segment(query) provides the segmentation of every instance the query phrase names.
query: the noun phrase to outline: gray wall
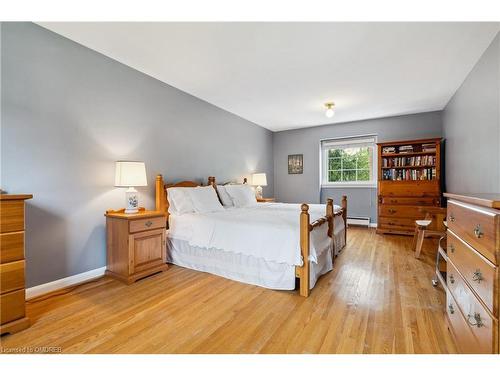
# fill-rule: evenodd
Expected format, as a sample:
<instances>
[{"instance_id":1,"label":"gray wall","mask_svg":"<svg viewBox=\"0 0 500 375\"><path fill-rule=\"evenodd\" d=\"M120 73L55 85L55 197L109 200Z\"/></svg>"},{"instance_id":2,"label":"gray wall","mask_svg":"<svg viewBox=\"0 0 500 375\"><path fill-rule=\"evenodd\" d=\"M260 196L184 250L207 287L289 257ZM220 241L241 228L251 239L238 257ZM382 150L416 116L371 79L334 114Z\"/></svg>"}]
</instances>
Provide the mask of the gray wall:
<instances>
[{"instance_id":1,"label":"gray wall","mask_svg":"<svg viewBox=\"0 0 500 375\"><path fill-rule=\"evenodd\" d=\"M446 154L446 168L447 190L451 192L475 193L479 192L500 193L500 34L498 34L445 108L443 115L443 131L447 141Z\"/></svg>"},{"instance_id":2,"label":"gray wall","mask_svg":"<svg viewBox=\"0 0 500 375\"><path fill-rule=\"evenodd\" d=\"M320 190L320 161L319 156L320 140L332 138L357 136L371 134L377 135L379 142L395 140L413 139L431 137L441 137L442 131L441 111L416 114L321 126L310 128L285 131L274 133L273 138L275 185L274 191L277 199L284 202L308 202L313 203L324 202L327 197L332 197L337 204L344 193L348 196L349 216L369 216L372 222L376 222L377 193L375 188L331 188ZM287 166L287 158L289 154L304 154L304 173L300 175L288 175Z\"/></svg>"},{"instance_id":3,"label":"gray wall","mask_svg":"<svg viewBox=\"0 0 500 375\"><path fill-rule=\"evenodd\" d=\"M30 23L2 23L2 37L1 187L11 193L33 193L34 197L27 205L27 286L33 286L100 267L105 266L105 209L124 207L124 190L114 187L114 160L142 160L146 162L149 186L140 189L142 204L149 208L154 207L154 177L161 172L168 180L193 179L205 180L210 174L223 181L236 179L255 171L268 173L269 186L263 190L268 197L273 194L272 132L187 94L47 30Z\"/></svg>"}]
</instances>

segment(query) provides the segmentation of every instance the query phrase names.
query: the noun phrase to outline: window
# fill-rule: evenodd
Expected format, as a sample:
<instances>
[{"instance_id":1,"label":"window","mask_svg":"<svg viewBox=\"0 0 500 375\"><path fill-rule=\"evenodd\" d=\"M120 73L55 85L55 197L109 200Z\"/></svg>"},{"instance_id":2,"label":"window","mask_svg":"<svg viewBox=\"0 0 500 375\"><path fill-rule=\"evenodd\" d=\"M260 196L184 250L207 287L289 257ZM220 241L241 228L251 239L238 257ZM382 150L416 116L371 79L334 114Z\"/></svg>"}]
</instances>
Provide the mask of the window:
<instances>
[{"instance_id":1,"label":"window","mask_svg":"<svg viewBox=\"0 0 500 375\"><path fill-rule=\"evenodd\" d=\"M322 175L322 186L375 186L375 179L374 154L376 141L375 137L364 137L362 138L349 138L321 141L322 165L321 169Z\"/></svg>"}]
</instances>

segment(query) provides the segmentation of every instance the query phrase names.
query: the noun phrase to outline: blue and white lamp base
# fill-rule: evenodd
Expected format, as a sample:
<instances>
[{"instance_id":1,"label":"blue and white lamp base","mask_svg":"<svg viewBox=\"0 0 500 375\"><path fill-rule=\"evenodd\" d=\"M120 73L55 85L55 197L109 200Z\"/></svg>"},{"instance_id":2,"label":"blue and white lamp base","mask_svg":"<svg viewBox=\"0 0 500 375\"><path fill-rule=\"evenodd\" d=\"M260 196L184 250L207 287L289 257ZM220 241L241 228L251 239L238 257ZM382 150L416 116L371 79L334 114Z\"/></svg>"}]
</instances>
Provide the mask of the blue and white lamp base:
<instances>
[{"instance_id":1,"label":"blue and white lamp base","mask_svg":"<svg viewBox=\"0 0 500 375\"><path fill-rule=\"evenodd\" d=\"M138 194L137 190L133 187L129 187L126 191L126 206L125 213L130 214L137 213L138 211Z\"/></svg>"}]
</instances>

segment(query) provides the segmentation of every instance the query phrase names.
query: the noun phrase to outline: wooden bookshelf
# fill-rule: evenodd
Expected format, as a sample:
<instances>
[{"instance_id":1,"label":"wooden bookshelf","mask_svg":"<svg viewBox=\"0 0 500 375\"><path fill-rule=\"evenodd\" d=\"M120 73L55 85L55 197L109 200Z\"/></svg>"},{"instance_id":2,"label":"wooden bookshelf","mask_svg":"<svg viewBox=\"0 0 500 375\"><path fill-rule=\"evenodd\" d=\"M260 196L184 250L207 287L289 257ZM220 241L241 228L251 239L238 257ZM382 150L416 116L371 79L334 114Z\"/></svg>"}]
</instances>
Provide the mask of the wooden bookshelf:
<instances>
[{"instance_id":1,"label":"wooden bookshelf","mask_svg":"<svg viewBox=\"0 0 500 375\"><path fill-rule=\"evenodd\" d=\"M377 233L385 233L413 235L415 228L415 220L425 218L425 206L441 206L441 138L429 138L431 139L408 140L378 143L378 222Z\"/></svg>"}]
</instances>

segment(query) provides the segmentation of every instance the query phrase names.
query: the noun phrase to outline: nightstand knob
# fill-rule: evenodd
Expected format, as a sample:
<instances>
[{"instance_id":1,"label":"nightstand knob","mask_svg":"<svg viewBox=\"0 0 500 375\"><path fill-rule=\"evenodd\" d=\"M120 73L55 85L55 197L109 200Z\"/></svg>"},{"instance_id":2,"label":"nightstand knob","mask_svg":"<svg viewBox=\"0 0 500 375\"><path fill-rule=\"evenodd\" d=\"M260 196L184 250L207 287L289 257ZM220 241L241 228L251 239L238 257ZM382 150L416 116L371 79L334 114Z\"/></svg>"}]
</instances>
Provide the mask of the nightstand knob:
<instances>
[{"instance_id":1,"label":"nightstand knob","mask_svg":"<svg viewBox=\"0 0 500 375\"><path fill-rule=\"evenodd\" d=\"M145 226L149 228L153 223L152 221L147 221L146 223L145 221Z\"/></svg>"}]
</instances>

